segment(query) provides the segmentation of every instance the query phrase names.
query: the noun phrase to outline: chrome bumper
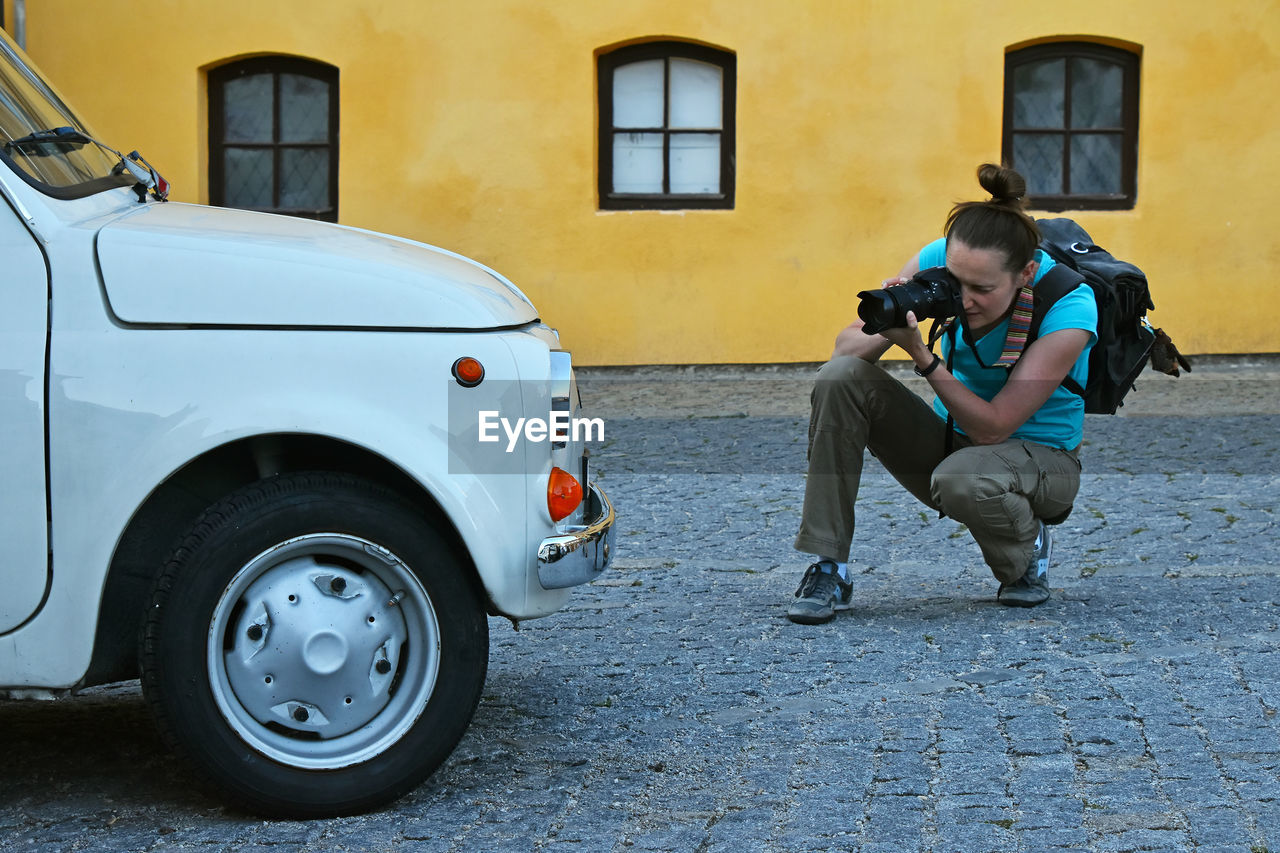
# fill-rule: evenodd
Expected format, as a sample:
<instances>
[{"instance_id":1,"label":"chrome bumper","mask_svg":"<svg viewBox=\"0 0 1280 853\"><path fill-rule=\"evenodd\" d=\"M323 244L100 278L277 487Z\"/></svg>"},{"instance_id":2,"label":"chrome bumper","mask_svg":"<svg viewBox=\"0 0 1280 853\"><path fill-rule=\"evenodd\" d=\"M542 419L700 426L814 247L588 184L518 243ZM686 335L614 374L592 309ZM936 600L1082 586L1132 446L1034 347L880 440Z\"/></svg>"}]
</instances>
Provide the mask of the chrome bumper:
<instances>
[{"instance_id":1,"label":"chrome bumper","mask_svg":"<svg viewBox=\"0 0 1280 853\"><path fill-rule=\"evenodd\" d=\"M572 526L565 532L545 538L538 548L538 576L543 589L559 589L583 584L592 580L608 566L613 550L615 512L606 494L591 482L585 501L585 524Z\"/></svg>"}]
</instances>

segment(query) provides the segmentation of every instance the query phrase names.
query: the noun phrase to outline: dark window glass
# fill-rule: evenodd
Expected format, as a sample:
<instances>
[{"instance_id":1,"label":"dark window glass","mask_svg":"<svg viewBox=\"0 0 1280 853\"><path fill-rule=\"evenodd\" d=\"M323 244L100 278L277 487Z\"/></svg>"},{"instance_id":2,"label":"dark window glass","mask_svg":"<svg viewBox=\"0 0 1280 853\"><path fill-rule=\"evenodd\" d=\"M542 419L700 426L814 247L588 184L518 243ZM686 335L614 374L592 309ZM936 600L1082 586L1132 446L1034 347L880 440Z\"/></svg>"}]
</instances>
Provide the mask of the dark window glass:
<instances>
[{"instance_id":1,"label":"dark window glass","mask_svg":"<svg viewBox=\"0 0 1280 853\"><path fill-rule=\"evenodd\" d=\"M736 59L732 54L702 46L676 42L657 42L630 46L603 54L598 59L600 207L604 209L665 209L730 208L734 207L734 175Z\"/></svg>"},{"instance_id":2,"label":"dark window glass","mask_svg":"<svg viewBox=\"0 0 1280 853\"><path fill-rule=\"evenodd\" d=\"M233 63L211 71L209 77L211 203L218 205L290 214L330 221L337 221L338 99L338 69L326 65L288 57L264 57Z\"/></svg>"},{"instance_id":3,"label":"dark window glass","mask_svg":"<svg viewBox=\"0 0 1280 853\"><path fill-rule=\"evenodd\" d=\"M1135 53L1092 43L1062 42L1035 46L1006 54L1003 150L1004 160L1027 177L1030 205L1047 210L1132 208L1136 202L1139 60Z\"/></svg>"}]
</instances>

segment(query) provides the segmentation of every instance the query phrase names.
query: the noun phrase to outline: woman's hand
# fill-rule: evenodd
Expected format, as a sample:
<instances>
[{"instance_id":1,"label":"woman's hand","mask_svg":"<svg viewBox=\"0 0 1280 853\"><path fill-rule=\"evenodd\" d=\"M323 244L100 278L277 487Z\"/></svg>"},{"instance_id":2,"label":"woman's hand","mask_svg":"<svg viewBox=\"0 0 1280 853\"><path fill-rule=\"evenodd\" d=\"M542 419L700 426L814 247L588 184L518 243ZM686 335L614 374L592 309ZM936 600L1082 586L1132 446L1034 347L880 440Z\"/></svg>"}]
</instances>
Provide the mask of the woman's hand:
<instances>
[{"instance_id":1,"label":"woman's hand","mask_svg":"<svg viewBox=\"0 0 1280 853\"><path fill-rule=\"evenodd\" d=\"M933 356L921 336L915 314L909 311L906 316L907 323L906 327L898 327L883 330L880 334L893 344L904 350L921 369L926 368L932 361Z\"/></svg>"}]
</instances>

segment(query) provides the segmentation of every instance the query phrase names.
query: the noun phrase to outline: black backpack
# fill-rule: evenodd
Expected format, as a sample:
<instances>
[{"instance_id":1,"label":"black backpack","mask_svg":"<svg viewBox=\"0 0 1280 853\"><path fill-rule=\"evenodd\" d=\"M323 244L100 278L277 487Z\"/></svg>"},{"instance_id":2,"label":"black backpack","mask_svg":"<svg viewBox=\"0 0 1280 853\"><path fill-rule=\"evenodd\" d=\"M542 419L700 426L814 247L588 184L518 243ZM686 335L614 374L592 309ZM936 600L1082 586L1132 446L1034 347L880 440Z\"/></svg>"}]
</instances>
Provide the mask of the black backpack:
<instances>
[{"instance_id":1,"label":"black backpack","mask_svg":"<svg viewBox=\"0 0 1280 853\"><path fill-rule=\"evenodd\" d=\"M1039 247L1058 263L1035 286L1032 318L1027 340L1034 340L1044 316L1056 301L1084 281L1093 289L1098 308L1097 340L1090 354L1087 386L1082 388L1068 376L1062 384L1084 398L1086 414L1114 414L1148 362L1156 369L1176 377L1180 367L1189 372L1192 368L1161 329L1153 329L1145 319L1146 312L1154 308L1145 274L1136 265L1117 259L1093 242L1088 233L1070 218L1037 219L1043 240Z\"/></svg>"}]
</instances>

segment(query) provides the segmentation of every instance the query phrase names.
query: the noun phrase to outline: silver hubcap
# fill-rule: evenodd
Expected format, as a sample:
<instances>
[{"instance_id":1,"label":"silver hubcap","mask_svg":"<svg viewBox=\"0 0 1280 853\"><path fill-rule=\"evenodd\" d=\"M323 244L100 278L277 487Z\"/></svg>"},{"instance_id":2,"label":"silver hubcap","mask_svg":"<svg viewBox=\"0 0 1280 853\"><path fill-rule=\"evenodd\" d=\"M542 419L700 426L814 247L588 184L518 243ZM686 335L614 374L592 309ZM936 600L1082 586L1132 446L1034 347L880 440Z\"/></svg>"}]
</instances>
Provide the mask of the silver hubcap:
<instances>
[{"instance_id":1,"label":"silver hubcap","mask_svg":"<svg viewBox=\"0 0 1280 853\"><path fill-rule=\"evenodd\" d=\"M415 574L389 550L348 534L320 533L290 539L258 555L237 572L216 607L208 636L208 663L215 700L230 725L252 748L281 763L309 769L334 769L370 760L401 738L421 714L434 688L440 660L439 626L430 600Z\"/></svg>"}]
</instances>

